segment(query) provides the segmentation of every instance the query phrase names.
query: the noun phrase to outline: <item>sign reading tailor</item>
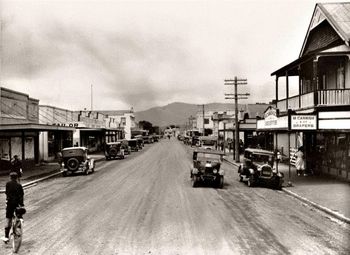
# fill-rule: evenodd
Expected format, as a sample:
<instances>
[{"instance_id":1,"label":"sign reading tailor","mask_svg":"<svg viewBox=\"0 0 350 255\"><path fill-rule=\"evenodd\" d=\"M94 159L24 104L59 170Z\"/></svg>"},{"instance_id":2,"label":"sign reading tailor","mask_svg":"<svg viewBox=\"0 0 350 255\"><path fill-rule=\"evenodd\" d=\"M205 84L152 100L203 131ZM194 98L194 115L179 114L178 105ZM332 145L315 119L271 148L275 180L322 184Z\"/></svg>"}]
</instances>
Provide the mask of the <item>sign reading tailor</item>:
<instances>
[{"instance_id":1,"label":"sign reading tailor","mask_svg":"<svg viewBox=\"0 0 350 255\"><path fill-rule=\"evenodd\" d=\"M291 115L291 129L294 130L316 130L317 124L317 116L315 115Z\"/></svg>"}]
</instances>

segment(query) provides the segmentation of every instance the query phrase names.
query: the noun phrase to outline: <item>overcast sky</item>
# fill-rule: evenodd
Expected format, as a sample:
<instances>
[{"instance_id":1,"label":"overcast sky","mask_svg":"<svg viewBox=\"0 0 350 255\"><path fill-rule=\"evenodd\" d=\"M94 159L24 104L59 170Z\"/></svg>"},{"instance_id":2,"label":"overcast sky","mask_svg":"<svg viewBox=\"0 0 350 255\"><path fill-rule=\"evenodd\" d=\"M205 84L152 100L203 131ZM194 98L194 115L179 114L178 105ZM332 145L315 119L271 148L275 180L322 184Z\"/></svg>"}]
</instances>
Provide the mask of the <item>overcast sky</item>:
<instances>
[{"instance_id":1,"label":"overcast sky","mask_svg":"<svg viewBox=\"0 0 350 255\"><path fill-rule=\"evenodd\" d=\"M199 104L214 102L225 102L224 93L229 92L224 85L224 79L236 76L248 79L248 85L240 88L240 92L251 92L250 98L240 103L268 102L275 98L274 78L270 74L298 57L316 2L311 0L277 1L266 0L246 1L106 1L67 1L0 0L1 36L1 57L0 82L1 86L28 94L32 97L40 100L40 104L47 104L68 109L77 110L85 108L90 109L90 89L93 84L93 109L129 109L133 107L136 112L156 106L162 106L175 101Z\"/></svg>"}]
</instances>

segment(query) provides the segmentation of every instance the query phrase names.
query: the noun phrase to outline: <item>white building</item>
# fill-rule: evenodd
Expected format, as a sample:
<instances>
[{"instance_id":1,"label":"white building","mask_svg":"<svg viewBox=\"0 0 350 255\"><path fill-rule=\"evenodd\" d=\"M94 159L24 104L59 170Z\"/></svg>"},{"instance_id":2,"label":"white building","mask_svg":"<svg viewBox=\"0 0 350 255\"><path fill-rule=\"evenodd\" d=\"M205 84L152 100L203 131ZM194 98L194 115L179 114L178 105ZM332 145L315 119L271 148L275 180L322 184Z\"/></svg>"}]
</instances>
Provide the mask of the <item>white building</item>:
<instances>
[{"instance_id":1,"label":"white building","mask_svg":"<svg viewBox=\"0 0 350 255\"><path fill-rule=\"evenodd\" d=\"M117 111L111 110L100 110L102 111L97 111L107 116L113 118L119 123L119 128L122 128L124 131L125 139L131 139L132 133L131 135L131 130L135 128L136 126L134 112L133 110L115 110Z\"/></svg>"}]
</instances>

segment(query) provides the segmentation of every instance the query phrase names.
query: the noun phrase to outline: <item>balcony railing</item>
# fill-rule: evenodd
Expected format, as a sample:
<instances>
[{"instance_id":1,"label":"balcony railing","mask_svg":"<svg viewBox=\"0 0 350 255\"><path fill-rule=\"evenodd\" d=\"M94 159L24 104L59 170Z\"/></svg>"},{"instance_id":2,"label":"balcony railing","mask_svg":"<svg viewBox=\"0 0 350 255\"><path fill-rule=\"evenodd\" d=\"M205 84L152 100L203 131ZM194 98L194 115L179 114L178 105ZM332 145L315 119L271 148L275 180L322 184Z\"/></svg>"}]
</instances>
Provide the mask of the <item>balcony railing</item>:
<instances>
[{"instance_id":1,"label":"balcony railing","mask_svg":"<svg viewBox=\"0 0 350 255\"><path fill-rule=\"evenodd\" d=\"M318 106L325 106L346 105L350 105L350 89L334 89L332 90L321 90L316 92L312 92L288 98L288 109L295 110L308 108ZM287 111L286 103L287 99L277 101L277 107L282 113ZM299 103L299 96L300 98L300 106Z\"/></svg>"},{"instance_id":2,"label":"balcony railing","mask_svg":"<svg viewBox=\"0 0 350 255\"><path fill-rule=\"evenodd\" d=\"M324 90L318 91L318 105L350 105L350 89L337 89L333 90Z\"/></svg>"}]
</instances>

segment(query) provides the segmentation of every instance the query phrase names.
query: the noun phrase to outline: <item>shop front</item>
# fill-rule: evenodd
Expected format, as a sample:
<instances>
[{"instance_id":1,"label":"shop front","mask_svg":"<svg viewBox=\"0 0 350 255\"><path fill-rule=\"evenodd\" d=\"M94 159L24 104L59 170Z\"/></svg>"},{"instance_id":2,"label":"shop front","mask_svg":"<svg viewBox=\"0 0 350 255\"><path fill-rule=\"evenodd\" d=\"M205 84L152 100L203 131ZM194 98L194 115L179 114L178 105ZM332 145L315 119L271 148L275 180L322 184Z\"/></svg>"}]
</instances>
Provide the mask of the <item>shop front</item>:
<instances>
[{"instance_id":1,"label":"shop front","mask_svg":"<svg viewBox=\"0 0 350 255\"><path fill-rule=\"evenodd\" d=\"M40 133L45 132L58 132L69 131L69 129L57 127L49 125L35 124L6 124L0 126L0 148L1 166L1 170L5 171L9 170L9 162L16 154L22 162L24 170L33 166L34 165L39 163L41 159L40 154L40 148L39 139Z\"/></svg>"}]
</instances>

